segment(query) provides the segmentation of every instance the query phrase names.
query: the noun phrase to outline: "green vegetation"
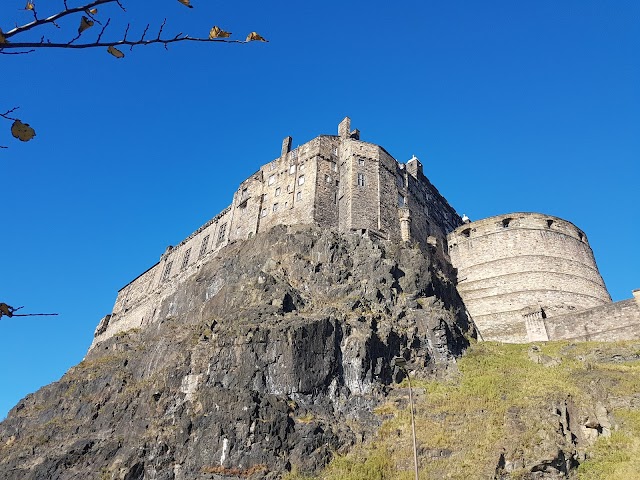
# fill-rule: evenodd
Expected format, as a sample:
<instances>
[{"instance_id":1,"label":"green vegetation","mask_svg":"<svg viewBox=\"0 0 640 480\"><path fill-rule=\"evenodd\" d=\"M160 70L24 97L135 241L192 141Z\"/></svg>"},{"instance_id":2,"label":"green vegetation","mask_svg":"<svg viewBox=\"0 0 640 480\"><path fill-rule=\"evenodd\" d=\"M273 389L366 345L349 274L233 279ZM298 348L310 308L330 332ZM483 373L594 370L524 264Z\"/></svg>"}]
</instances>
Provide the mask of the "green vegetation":
<instances>
[{"instance_id":1,"label":"green vegetation","mask_svg":"<svg viewBox=\"0 0 640 480\"><path fill-rule=\"evenodd\" d=\"M531 351L531 345L510 345L485 342L474 344L458 362L459 374L446 381L413 381L416 400L416 424L421 479L484 479L494 477L502 453L508 464L512 479L525 479L535 465L553 460L559 447L569 454L576 450L582 461L572 477L584 480L640 478L640 413L632 399L640 390L640 362L637 343L576 343L556 342L539 345L539 350ZM293 471L285 480L305 480L312 478L327 480L413 480L410 420L407 399L401 393L375 411L385 420L375 439L356 447L347 456L337 456L318 477L307 477ZM589 440L585 437L575 445L562 432L562 408L572 408L571 429L579 438L581 425L594 417L597 404L605 405L613 422L612 435Z\"/></svg>"}]
</instances>

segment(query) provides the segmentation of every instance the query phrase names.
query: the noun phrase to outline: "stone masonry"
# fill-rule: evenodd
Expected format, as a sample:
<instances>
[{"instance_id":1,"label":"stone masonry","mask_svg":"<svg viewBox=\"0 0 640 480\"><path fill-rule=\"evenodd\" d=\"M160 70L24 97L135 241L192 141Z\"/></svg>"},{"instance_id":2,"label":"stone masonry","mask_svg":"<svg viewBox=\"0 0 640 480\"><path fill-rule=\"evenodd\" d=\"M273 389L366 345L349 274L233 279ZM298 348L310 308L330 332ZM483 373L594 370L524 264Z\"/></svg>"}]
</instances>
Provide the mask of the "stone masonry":
<instances>
[{"instance_id":1,"label":"stone masonry","mask_svg":"<svg viewBox=\"0 0 640 480\"><path fill-rule=\"evenodd\" d=\"M423 173L423 166L415 156L404 164L397 161L381 146L360 140L360 131L352 130L348 116L338 125L338 135L321 135L293 150L291 136L283 140L280 156L265 164L240 184L230 205L176 246L168 247L158 262L119 291L112 313L100 320L92 346L122 331L142 327L157 320L157 304L177 291L183 282L231 242L242 241L279 225L314 225L346 233L351 232L399 242L413 242L425 249L435 249L457 269L457 288L482 339L510 342L544 341L549 339L630 338L640 336L640 308L637 299L613 304L598 270L585 234L571 223L559 218L537 213L513 213L465 223Z\"/></svg>"},{"instance_id":2,"label":"stone masonry","mask_svg":"<svg viewBox=\"0 0 640 480\"><path fill-rule=\"evenodd\" d=\"M640 311L637 299L613 303L597 268L594 256L584 232L568 221L552 216L535 213L511 213L464 224L449 234L448 247L451 262L457 270L457 288L483 339L518 343L564 339L579 340L606 340L636 338L640 337Z\"/></svg>"},{"instance_id":3,"label":"stone masonry","mask_svg":"<svg viewBox=\"0 0 640 480\"><path fill-rule=\"evenodd\" d=\"M120 290L112 313L103 318L97 328L93 345L121 331L141 327L153 321L157 302L168 295L188 276L230 242L244 240L278 225L314 224L326 228L375 236L394 241L415 241L423 247L436 245L443 254L446 249L446 235L462 223L461 218L425 176L421 162L414 157L405 164L398 162L381 146L359 140L359 130L351 130L348 116L338 125L338 135L321 135L291 151L292 137L284 138L280 155L243 181L234 195L232 204L176 246L171 246L160 256L160 261Z\"/></svg>"}]
</instances>

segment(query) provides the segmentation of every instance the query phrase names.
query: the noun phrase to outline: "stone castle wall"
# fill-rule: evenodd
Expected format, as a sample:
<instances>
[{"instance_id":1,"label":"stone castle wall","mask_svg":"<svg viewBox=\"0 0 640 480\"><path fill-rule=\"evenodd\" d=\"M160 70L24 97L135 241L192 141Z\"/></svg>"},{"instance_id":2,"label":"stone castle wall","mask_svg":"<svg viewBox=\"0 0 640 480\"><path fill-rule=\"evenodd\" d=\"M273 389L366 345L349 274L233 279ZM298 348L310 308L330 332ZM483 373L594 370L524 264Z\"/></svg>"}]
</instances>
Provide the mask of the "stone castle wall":
<instances>
[{"instance_id":1,"label":"stone castle wall","mask_svg":"<svg viewBox=\"0 0 640 480\"><path fill-rule=\"evenodd\" d=\"M186 277L196 272L200 265L230 242L243 240L278 225L314 224L344 232L368 232L395 241L415 241L426 248L428 244L439 243L443 250L446 244L446 235L461 223L460 217L424 175L419 160L414 157L406 165L400 163L380 146L359 140L359 131L351 131L349 118L345 118L338 127L338 136L322 135L291 151L291 137L285 138L279 157L261 167L258 171L242 182L235 194L231 205L175 247L169 247L161 257L159 262L120 290L112 313L103 319L97 329L94 344L124 330L141 327L156 320L154 305Z\"/></svg>"},{"instance_id":2,"label":"stone castle wall","mask_svg":"<svg viewBox=\"0 0 640 480\"><path fill-rule=\"evenodd\" d=\"M351 131L350 120L346 117L338 127L338 135L322 135L292 150L291 136L284 139L279 157L266 164L240 184L229 207L209 221L175 247L167 247L159 262L120 290L113 309L98 325L93 345L119 332L157 321L155 308L164 297L176 293L182 283L230 242L242 241L277 225L313 224L338 231L374 235L394 241L411 241L448 255L457 272L458 290L483 339L510 342L522 342L555 339L620 339L634 331L640 336L640 310L635 302L620 302L612 304L584 232L571 223L556 217L535 213L515 213L493 217L466 224L425 176L421 162L414 157L405 164L398 162L381 146L360 140L358 130Z\"/></svg>"},{"instance_id":3,"label":"stone castle wall","mask_svg":"<svg viewBox=\"0 0 640 480\"><path fill-rule=\"evenodd\" d=\"M528 339L525 319L539 312L540 318L553 317L612 303L599 272L585 234L571 223L556 217L534 213L514 213L485 219L458 227L448 238L449 253L453 266L458 270L458 289L469 312L485 339L525 343Z\"/></svg>"},{"instance_id":4,"label":"stone castle wall","mask_svg":"<svg viewBox=\"0 0 640 480\"><path fill-rule=\"evenodd\" d=\"M548 340L602 341L608 341L631 340L640 338L640 298L635 298L604 305L579 312L546 319L543 320L546 335Z\"/></svg>"}]
</instances>

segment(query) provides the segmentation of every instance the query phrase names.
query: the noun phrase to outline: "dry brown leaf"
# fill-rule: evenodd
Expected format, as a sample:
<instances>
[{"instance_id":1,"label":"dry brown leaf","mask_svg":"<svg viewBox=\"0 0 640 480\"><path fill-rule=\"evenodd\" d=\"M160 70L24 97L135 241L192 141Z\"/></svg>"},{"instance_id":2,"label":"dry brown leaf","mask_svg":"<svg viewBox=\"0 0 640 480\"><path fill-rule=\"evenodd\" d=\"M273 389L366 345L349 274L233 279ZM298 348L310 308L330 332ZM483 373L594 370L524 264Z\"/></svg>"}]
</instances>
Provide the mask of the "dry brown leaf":
<instances>
[{"instance_id":1,"label":"dry brown leaf","mask_svg":"<svg viewBox=\"0 0 640 480\"><path fill-rule=\"evenodd\" d=\"M194 6L190 5L190 0L178 0L180 3L190 8L194 8L192 7Z\"/></svg>"},{"instance_id":2,"label":"dry brown leaf","mask_svg":"<svg viewBox=\"0 0 640 480\"><path fill-rule=\"evenodd\" d=\"M82 16L79 28L78 29L78 33L80 34L87 29L93 26L94 25L94 21L89 19L85 16Z\"/></svg>"},{"instance_id":3,"label":"dry brown leaf","mask_svg":"<svg viewBox=\"0 0 640 480\"><path fill-rule=\"evenodd\" d=\"M16 119L12 125L11 130L12 135L16 138L24 142L31 140L36 134L35 130L29 126L29 124L22 123L19 119Z\"/></svg>"},{"instance_id":4,"label":"dry brown leaf","mask_svg":"<svg viewBox=\"0 0 640 480\"><path fill-rule=\"evenodd\" d=\"M34 10L34 3L30 1L27 1L25 8L27 10Z\"/></svg>"},{"instance_id":5,"label":"dry brown leaf","mask_svg":"<svg viewBox=\"0 0 640 480\"><path fill-rule=\"evenodd\" d=\"M93 9L86 10L87 13L93 15L97 14L98 10L97 8L93 8Z\"/></svg>"},{"instance_id":6,"label":"dry brown leaf","mask_svg":"<svg viewBox=\"0 0 640 480\"><path fill-rule=\"evenodd\" d=\"M109 46L107 50L110 54L117 58L122 58L124 57L124 53L115 47L113 46Z\"/></svg>"},{"instance_id":7,"label":"dry brown leaf","mask_svg":"<svg viewBox=\"0 0 640 480\"><path fill-rule=\"evenodd\" d=\"M0 29L0 44L5 44L8 42L3 34L2 29Z\"/></svg>"},{"instance_id":8,"label":"dry brown leaf","mask_svg":"<svg viewBox=\"0 0 640 480\"><path fill-rule=\"evenodd\" d=\"M267 40L256 32L251 32L247 37L245 41L249 42L250 41L258 41L267 42Z\"/></svg>"},{"instance_id":9,"label":"dry brown leaf","mask_svg":"<svg viewBox=\"0 0 640 480\"><path fill-rule=\"evenodd\" d=\"M231 36L231 32L228 32L221 29L217 26L215 26L210 30L209 37L210 39L219 38L227 38Z\"/></svg>"}]
</instances>

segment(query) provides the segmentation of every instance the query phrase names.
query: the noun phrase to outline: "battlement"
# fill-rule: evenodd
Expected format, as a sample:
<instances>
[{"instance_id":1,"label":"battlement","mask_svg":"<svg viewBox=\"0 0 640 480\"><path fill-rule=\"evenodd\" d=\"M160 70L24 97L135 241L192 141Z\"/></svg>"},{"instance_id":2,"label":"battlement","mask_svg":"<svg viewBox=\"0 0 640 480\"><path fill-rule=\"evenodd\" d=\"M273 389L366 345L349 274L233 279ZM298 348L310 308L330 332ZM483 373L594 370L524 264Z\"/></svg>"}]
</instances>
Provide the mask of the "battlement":
<instances>
[{"instance_id":1,"label":"battlement","mask_svg":"<svg viewBox=\"0 0 640 480\"><path fill-rule=\"evenodd\" d=\"M543 318L560 315L609 304L611 299L596 266L596 262L584 232L568 221L544 214L519 212L496 216L464 224L448 235L449 254L453 265L458 270L458 288L467 308L485 339L520 342L544 338L543 334L537 331Z\"/></svg>"}]
</instances>

